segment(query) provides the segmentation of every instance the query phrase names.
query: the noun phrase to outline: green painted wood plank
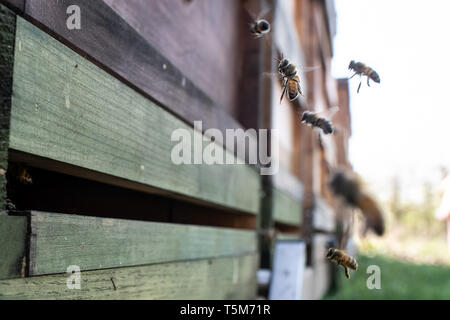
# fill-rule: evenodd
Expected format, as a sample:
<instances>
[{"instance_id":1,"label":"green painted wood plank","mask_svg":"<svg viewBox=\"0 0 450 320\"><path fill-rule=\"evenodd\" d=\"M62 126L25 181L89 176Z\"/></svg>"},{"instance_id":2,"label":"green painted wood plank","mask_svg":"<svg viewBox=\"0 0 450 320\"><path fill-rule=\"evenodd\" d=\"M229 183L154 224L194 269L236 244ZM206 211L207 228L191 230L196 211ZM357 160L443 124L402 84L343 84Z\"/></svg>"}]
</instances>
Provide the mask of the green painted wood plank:
<instances>
[{"instance_id":1,"label":"green painted wood plank","mask_svg":"<svg viewBox=\"0 0 450 320\"><path fill-rule=\"evenodd\" d=\"M83 271L107 268L131 266L177 261L241 255L257 252L257 241L256 232L224 228L206 227L114 219L36 212L31 212L30 266L30 275L37 275L59 273L65 273L69 265L78 265Z\"/></svg>"},{"instance_id":2,"label":"green painted wood plank","mask_svg":"<svg viewBox=\"0 0 450 320\"><path fill-rule=\"evenodd\" d=\"M178 142L171 142L172 132L176 129L185 129L193 135L194 130L186 124L51 37L24 20L18 17L14 73L14 92L11 115L10 148L107 174L197 200L255 214L259 212L259 200L260 178L256 171L245 165L174 165L171 160L171 150Z\"/></svg>"},{"instance_id":3,"label":"green painted wood plank","mask_svg":"<svg viewBox=\"0 0 450 320\"><path fill-rule=\"evenodd\" d=\"M302 208L300 202L284 192L276 188L274 188L272 196L273 198L273 219L277 222L296 226L301 224L301 218Z\"/></svg>"},{"instance_id":4,"label":"green painted wood plank","mask_svg":"<svg viewBox=\"0 0 450 320\"><path fill-rule=\"evenodd\" d=\"M273 175L272 183L273 187L274 187L284 192L288 195L295 199L299 202L303 202L303 197L304 189L303 185L299 179L291 173L289 169L282 165L281 164L279 170L277 174Z\"/></svg>"},{"instance_id":5,"label":"green painted wood plank","mask_svg":"<svg viewBox=\"0 0 450 320\"><path fill-rule=\"evenodd\" d=\"M26 269L26 251L27 231L28 221L27 217L0 215L0 279L4 279L17 278L25 275Z\"/></svg>"},{"instance_id":6,"label":"green painted wood plank","mask_svg":"<svg viewBox=\"0 0 450 320\"><path fill-rule=\"evenodd\" d=\"M258 254L237 257L203 260L127 268L119 268L85 272L81 272L81 289L68 289L66 284L69 274L64 274L0 281L0 299L194 299L253 299L256 295L256 273L258 266Z\"/></svg>"}]
</instances>

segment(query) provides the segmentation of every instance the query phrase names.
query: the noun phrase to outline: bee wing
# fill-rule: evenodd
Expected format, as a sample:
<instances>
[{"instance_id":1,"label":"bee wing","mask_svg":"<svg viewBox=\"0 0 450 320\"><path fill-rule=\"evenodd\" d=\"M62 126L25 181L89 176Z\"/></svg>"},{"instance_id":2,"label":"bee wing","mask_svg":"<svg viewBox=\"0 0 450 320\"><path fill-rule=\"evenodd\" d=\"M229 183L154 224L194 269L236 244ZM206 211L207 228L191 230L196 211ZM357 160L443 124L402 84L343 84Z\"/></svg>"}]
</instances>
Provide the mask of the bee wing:
<instances>
[{"instance_id":1,"label":"bee wing","mask_svg":"<svg viewBox=\"0 0 450 320\"><path fill-rule=\"evenodd\" d=\"M332 119L336 114L339 110L339 107L338 106L334 106L332 107L326 111L326 116L329 118L327 119Z\"/></svg>"},{"instance_id":2,"label":"bee wing","mask_svg":"<svg viewBox=\"0 0 450 320\"><path fill-rule=\"evenodd\" d=\"M257 14L259 15L257 16L252 12L248 6L249 5L244 5L244 8L248 15L250 19L248 21L248 26L251 31L256 22L261 19L261 14ZM271 42L267 39L270 34L268 31L265 35L261 34L254 35L254 39L259 39L264 38L266 42L267 46ZM271 10L270 6L263 11L265 16ZM273 23L270 21L268 21L269 24L269 28L271 28L270 25Z\"/></svg>"},{"instance_id":3,"label":"bee wing","mask_svg":"<svg viewBox=\"0 0 450 320\"><path fill-rule=\"evenodd\" d=\"M271 8L269 7L268 7L259 13L257 14L256 15L253 11L252 13L251 9L247 7L249 6L244 5L244 8L247 13L253 21L251 22L254 22L262 18L263 18L270 12Z\"/></svg>"},{"instance_id":4,"label":"bee wing","mask_svg":"<svg viewBox=\"0 0 450 320\"><path fill-rule=\"evenodd\" d=\"M331 120L336 114L339 110L339 107L337 106L335 106L323 111L317 112L317 115L331 121Z\"/></svg>"},{"instance_id":5,"label":"bee wing","mask_svg":"<svg viewBox=\"0 0 450 320\"><path fill-rule=\"evenodd\" d=\"M271 8L269 7L268 7L267 8L263 10L256 16L256 20L258 20L263 18L270 12Z\"/></svg>"},{"instance_id":6,"label":"bee wing","mask_svg":"<svg viewBox=\"0 0 450 320\"><path fill-rule=\"evenodd\" d=\"M254 22L257 20L257 16L254 14L248 6L248 4L243 6L245 10L245 11L249 16L253 23Z\"/></svg>"},{"instance_id":7,"label":"bee wing","mask_svg":"<svg viewBox=\"0 0 450 320\"><path fill-rule=\"evenodd\" d=\"M262 73L264 77L276 77L274 76L281 78L279 73L275 72L264 72Z\"/></svg>"},{"instance_id":8,"label":"bee wing","mask_svg":"<svg viewBox=\"0 0 450 320\"><path fill-rule=\"evenodd\" d=\"M309 72L317 70L323 68L320 66L315 66L307 67L299 66L298 68L302 71L306 73Z\"/></svg>"}]
</instances>

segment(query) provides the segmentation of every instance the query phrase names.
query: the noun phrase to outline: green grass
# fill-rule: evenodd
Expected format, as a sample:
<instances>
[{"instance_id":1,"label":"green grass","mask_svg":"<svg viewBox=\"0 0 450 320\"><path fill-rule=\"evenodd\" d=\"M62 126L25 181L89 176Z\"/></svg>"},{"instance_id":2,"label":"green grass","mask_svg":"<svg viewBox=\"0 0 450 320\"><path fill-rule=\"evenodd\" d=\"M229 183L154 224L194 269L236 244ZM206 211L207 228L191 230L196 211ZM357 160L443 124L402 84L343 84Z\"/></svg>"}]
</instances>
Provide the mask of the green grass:
<instances>
[{"instance_id":1,"label":"green grass","mask_svg":"<svg viewBox=\"0 0 450 320\"><path fill-rule=\"evenodd\" d=\"M329 294L325 299L353 300L358 299L362 300L373 299L450 299L450 266L443 266L427 265L401 261L387 256L381 255L370 256L362 254L358 257L359 270L351 273L351 280L345 279L343 268L339 266L337 280L337 288L336 292ZM365 273L369 265L379 265L381 272L381 289L368 290L366 282L370 274Z\"/></svg>"}]
</instances>

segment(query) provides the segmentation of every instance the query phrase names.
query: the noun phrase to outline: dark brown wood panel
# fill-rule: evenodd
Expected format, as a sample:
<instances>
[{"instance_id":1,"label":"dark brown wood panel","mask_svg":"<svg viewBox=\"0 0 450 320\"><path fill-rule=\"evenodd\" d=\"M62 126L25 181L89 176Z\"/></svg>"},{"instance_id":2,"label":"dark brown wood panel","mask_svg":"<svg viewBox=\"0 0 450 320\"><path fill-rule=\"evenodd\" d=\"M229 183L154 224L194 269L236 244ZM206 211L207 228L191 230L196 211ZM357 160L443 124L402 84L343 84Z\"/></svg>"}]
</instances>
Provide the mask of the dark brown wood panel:
<instances>
[{"instance_id":1,"label":"dark brown wood panel","mask_svg":"<svg viewBox=\"0 0 450 320\"><path fill-rule=\"evenodd\" d=\"M0 0L0 3L2 3L8 7L9 8L19 13L24 11L25 5L25 0Z\"/></svg>"},{"instance_id":2,"label":"dark brown wood panel","mask_svg":"<svg viewBox=\"0 0 450 320\"><path fill-rule=\"evenodd\" d=\"M239 0L203 0L191 1L169 0L162 1L122 0L103 0L109 6L125 20L146 40L175 65L189 78L230 114L234 116L235 94L238 84L240 52L237 47L240 33L240 23L241 5Z\"/></svg>"},{"instance_id":3,"label":"dark brown wood panel","mask_svg":"<svg viewBox=\"0 0 450 320\"><path fill-rule=\"evenodd\" d=\"M162 52L148 41L153 38L145 33L149 39L143 38L143 23L147 24L157 17L156 13L146 17L140 25L135 25L139 32L124 19L109 5L103 1L79 0L27 0L25 7L25 17L68 46L142 94L163 106L176 115L191 124L197 120L203 120L203 129L216 128L222 131L233 128L241 128L240 124L228 114L226 109L218 107L214 92L205 93L180 68L171 62L166 52ZM230 49L219 56L209 51L204 51L203 56L207 55L209 59L202 64L201 55L195 66L190 60L189 56L196 56L196 52L189 55L179 51L175 51L189 66L190 71L194 77L201 72L205 74L200 83L207 82L211 84L215 83L227 94L235 91L226 89L225 84L232 81L231 74L237 69L224 63L224 55L228 54ZM67 13L67 6L77 4L81 10L81 30L69 30L66 25ZM215 59L220 68L230 68L225 79L217 78L218 74L224 70L209 70ZM222 32L208 36L229 43ZM189 47L196 51L201 44L197 43ZM206 22L195 28L209 28ZM200 65L202 70L192 71L193 66L197 69ZM226 14L234 15L237 8ZM195 17L189 17L187 21L193 22ZM219 23L216 17L211 17L215 23ZM161 2L154 1L150 8ZM168 9L162 3L157 6ZM134 7L126 2L127 8ZM188 69L184 62L182 68ZM207 7L203 11L209 14ZM166 37L162 32L159 37ZM180 38L187 37L180 33ZM143 0L142 4L137 3L133 4L143 6ZM175 22L184 25L179 20Z\"/></svg>"}]
</instances>

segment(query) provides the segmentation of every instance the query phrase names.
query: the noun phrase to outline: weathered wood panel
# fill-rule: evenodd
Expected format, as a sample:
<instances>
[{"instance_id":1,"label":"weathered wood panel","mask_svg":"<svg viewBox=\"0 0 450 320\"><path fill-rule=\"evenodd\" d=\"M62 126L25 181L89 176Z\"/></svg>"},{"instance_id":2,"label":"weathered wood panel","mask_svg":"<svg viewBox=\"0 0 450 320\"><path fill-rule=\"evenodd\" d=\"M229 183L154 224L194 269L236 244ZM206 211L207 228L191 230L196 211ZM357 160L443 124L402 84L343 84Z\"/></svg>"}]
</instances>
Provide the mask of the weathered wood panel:
<instances>
[{"instance_id":1,"label":"weathered wood panel","mask_svg":"<svg viewBox=\"0 0 450 320\"><path fill-rule=\"evenodd\" d=\"M130 0L125 2L121 0L103 0L107 4L138 32L145 39L175 65L203 91L207 94L222 107L226 108L228 113L233 115L241 63L240 51L237 46L239 34L243 31L249 33L246 25L244 30L240 30L240 19L241 5L240 0L201 0L189 2L176 0L154 1Z\"/></svg>"},{"instance_id":2,"label":"weathered wood panel","mask_svg":"<svg viewBox=\"0 0 450 320\"><path fill-rule=\"evenodd\" d=\"M137 11L145 16L144 20L134 21L130 16L136 13L131 5L127 1L125 10L131 10L130 14L117 10L130 21L123 18L109 5L102 0L95 1L89 0L26 0L25 16L80 53L149 98L153 99L178 116L191 124L195 121L202 120L205 128L216 128L222 131L232 128L241 128L240 124L228 114L223 105L219 106L215 99L227 96L234 100L235 92L231 86L234 73L239 65L231 66L227 60L230 50L227 38L233 38L232 33L224 37L222 33L229 31L225 27L211 35L205 20L209 11L209 1L201 4L202 12L207 12L200 21L192 17L192 6L198 7L196 2L188 5L178 5L177 17L172 16L174 10L166 7L166 1L136 1L133 5L139 5ZM166 29L173 27L174 34L162 34L158 32L157 38L171 40L171 46L179 48L168 55L167 50L161 52L163 40L156 40L152 33L157 29L152 27L152 21L159 24L162 18ZM82 25L80 30L68 30L66 23L68 16L66 12L69 5L79 5L82 16ZM219 44L211 53L211 46L204 43L214 35ZM208 62L197 64L198 54L189 54L191 50L204 52L201 57ZM200 28L200 33L193 39L189 37ZM178 47L176 43L185 44L189 39L193 41L187 45ZM233 3L233 9L226 16L236 11L237 4ZM232 23L234 18L227 17L228 24ZM178 64L179 57L184 61L183 65ZM169 59L178 57L176 64ZM197 79L195 84L189 76ZM163 20L169 14L170 20ZM164 13L158 11L159 6ZM221 103L229 103L225 100ZM204 90L200 89L199 83Z\"/></svg>"},{"instance_id":3,"label":"weathered wood panel","mask_svg":"<svg viewBox=\"0 0 450 320\"><path fill-rule=\"evenodd\" d=\"M81 272L81 289L68 289L66 283L70 275L66 274L0 281L0 299L187 299L191 300L202 299L214 300L225 299L253 299L256 294L256 273L258 266L258 255L247 255L238 257L224 258L165 264L127 268L119 268L85 272Z\"/></svg>"},{"instance_id":4,"label":"weathered wood panel","mask_svg":"<svg viewBox=\"0 0 450 320\"><path fill-rule=\"evenodd\" d=\"M273 195L273 218L275 222L277 222L292 225L300 225L302 220L301 217L302 207L300 202L284 192L278 189L274 188Z\"/></svg>"},{"instance_id":5,"label":"weathered wood panel","mask_svg":"<svg viewBox=\"0 0 450 320\"><path fill-rule=\"evenodd\" d=\"M175 194L179 194L205 202L242 211L257 214L259 209L259 190L260 180L257 172L245 165L175 165L171 160L171 149L178 143L170 141L174 129L184 129L193 137L193 129L107 73L24 20L19 17L18 22L14 75L14 93L11 119L10 148L16 150L59 161L153 187Z\"/></svg>"},{"instance_id":6,"label":"weathered wood panel","mask_svg":"<svg viewBox=\"0 0 450 320\"><path fill-rule=\"evenodd\" d=\"M18 278L25 275L27 266L26 255L26 249L27 229L28 223L26 217L19 217L3 215L0 215L0 279Z\"/></svg>"},{"instance_id":7,"label":"weathered wood panel","mask_svg":"<svg viewBox=\"0 0 450 320\"><path fill-rule=\"evenodd\" d=\"M273 240L270 235L274 227L274 222L272 218L273 198L272 194L273 192L272 184L273 176L262 176L261 186L263 196L261 200L261 213L259 217L259 225L261 234L260 239L261 268L270 269L272 266L272 252ZM272 128L272 88L275 77L262 76L259 81L258 102L258 128L267 129ZM271 73L276 73L274 60L275 54L275 49L273 43L273 36L265 38L267 40L260 53L258 58L259 62L259 69L262 75L264 72ZM257 2L256 7L262 12L269 12L267 19L273 20L273 1L253 1ZM272 151L272 143L267 143L268 154L276 155Z\"/></svg>"},{"instance_id":8,"label":"weathered wood panel","mask_svg":"<svg viewBox=\"0 0 450 320\"><path fill-rule=\"evenodd\" d=\"M250 254L257 252L256 232L222 228L202 227L197 226L110 219L36 212L31 212L30 266L30 275L36 275L62 273L66 272L67 267L71 265L77 265L84 271L97 269L151 264L158 263Z\"/></svg>"},{"instance_id":9,"label":"weathered wood panel","mask_svg":"<svg viewBox=\"0 0 450 320\"><path fill-rule=\"evenodd\" d=\"M273 175L273 185L278 189L284 192L301 203L303 199L303 185L295 176L291 174L287 168L280 166L279 170L277 174Z\"/></svg>"},{"instance_id":10,"label":"weathered wood panel","mask_svg":"<svg viewBox=\"0 0 450 320\"><path fill-rule=\"evenodd\" d=\"M328 243L334 238L329 235L319 234L313 235L312 254L312 263L314 270L314 294L316 299L322 299L330 287L331 283L331 279L332 273L333 263L326 259L326 255L328 250Z\"/></svg>"},{"instance_id":11,"label":"weathered wood panel","mask_svg":"<svg viewBox=\"0 0 450 320\"><path fill-rule=\"evenodd\" d=\"M14 50L16 26L16 17L14 13L0 3L0 215L2 215L5 207L6 193L6 180L5 175L8 164L8 148L9 142L10 120L12 89L13 76L14 54Z\"/></svg>"},{"instance_id":12,"label":"weathered wood panel","mask_svg":"<svg viewBox=\"0 0 450 320\"><path fill-rule=\"evenodd\" d=\"M332 209L323 198L317 196L315 199L314 217L313 226L316 229L322 231L331 232L335 231L336 227L336 220L334 211Z\"/></svg>"},{"instance_id":13,"label":"weathered wood panel","mask_svg":"<svg viewBox=\"0 0 450 320\"><path fill-rule=\"evenodd\" d=\"M322 299L329 289L332 283L332 269L335 267L332 262L326 259L326 255L328 248L328 242L333 239L331 236L322 234L315 234L312 239L312 265L306 269L304 281L302 300L315 300ZM341 272L344 272L342 268Z\"/></svg>"},{"instance_id":14,"label":"weathered wood panel","mask_svg":"<svg viewBox=\"0 0 450 320\"><path fill-rule=\"evenodd\" d=\"M18 12L23 12L25 8L25 0L0 0L0 4L2 3L12 9Z\"/></svg>"}]
</instances>

